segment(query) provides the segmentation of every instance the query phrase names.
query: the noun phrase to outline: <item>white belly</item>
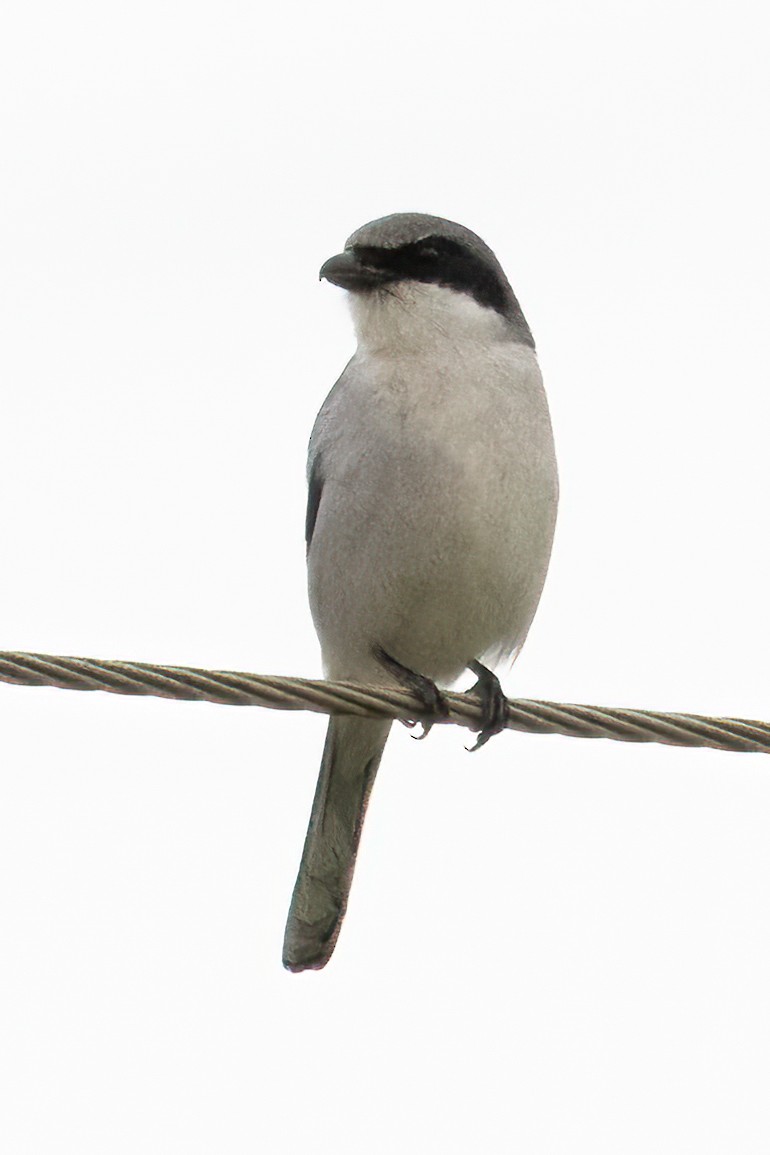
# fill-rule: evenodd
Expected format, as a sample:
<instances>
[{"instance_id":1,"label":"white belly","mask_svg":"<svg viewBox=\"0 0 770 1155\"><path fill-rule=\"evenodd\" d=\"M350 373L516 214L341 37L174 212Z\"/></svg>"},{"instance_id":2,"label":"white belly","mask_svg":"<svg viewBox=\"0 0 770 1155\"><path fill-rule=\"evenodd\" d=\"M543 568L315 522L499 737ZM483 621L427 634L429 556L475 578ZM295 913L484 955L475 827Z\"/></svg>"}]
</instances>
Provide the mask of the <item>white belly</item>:
<instances>
[{"instance_id":1,"label":"white belly","mask_svg":"<svg viewBox=\"0 0 770 1155\"><path fill-rule=\"evenodd\" d=\"M476 359L467 350L450 365L421 364L411 356L394 369L393 359L355 358L326 401L313 434L312 451L320 454L324 485L308 561L310 602L329 677L383 679L371 650L378 644L401 663L443 684L453 682L472 658L493 663L516 652L524 640L539 600L549 560L557 507L557 477L549 415L533 350L509 343Z\"/></svg>"}]
</instances>

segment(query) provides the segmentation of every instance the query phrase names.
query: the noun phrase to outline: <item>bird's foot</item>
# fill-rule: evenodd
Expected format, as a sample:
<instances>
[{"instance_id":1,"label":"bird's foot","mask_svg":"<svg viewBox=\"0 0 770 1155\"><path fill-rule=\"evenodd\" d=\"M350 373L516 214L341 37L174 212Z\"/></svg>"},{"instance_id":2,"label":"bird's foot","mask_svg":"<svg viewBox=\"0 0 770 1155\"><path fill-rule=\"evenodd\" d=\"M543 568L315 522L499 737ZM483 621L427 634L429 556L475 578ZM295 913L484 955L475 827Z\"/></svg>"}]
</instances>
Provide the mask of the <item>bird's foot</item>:
<instances>
[{"instance_id":1,"label":"bird's foot","mask_svg":"<svg viewBox=\"0 0 770 1155\"><path fill-rule=\"evenodd\" d=\"M475 744L467 749L471 752L478 750L492 737L506 728L507 710L507 701L500 682L495 674L476 660L468 662L468 668L477 675L478 681L466 692L481 699L481 727Z\"/></svg>"},{"instance_id":2,"label":"bird's foot","mask_svg":"<svg viewBox=\"0 0 770 1155\"><path fill-rule=\"evenodd\" d=\"M423 730L421 734L411 736L420 741L427 736L435 722L443 719L449 716L449 709L446 699L437 686L432 680L412 670L396 660L381 647L377 645L374 649L375 656L382 666L391 673L402 686L415 694L420 700L430 717L426 720L419 720ZM403 720L404 724L411 729L416 725L415 721Z\"/></svg>"}]
</instances>

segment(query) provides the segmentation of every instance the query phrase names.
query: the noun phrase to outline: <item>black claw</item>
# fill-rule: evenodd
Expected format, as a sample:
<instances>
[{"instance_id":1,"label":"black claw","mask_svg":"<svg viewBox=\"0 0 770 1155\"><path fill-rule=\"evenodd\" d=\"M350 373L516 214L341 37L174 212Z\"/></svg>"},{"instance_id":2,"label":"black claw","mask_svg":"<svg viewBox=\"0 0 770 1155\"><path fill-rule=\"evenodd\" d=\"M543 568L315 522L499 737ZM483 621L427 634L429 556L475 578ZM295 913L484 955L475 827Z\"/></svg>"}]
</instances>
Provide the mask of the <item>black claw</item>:
<instances>
[{"instance_id":1,"label":"black claw","mask_svg":"<svg viewBox=\"0 0 770 1155\"><path fill-rule=\"evenodd\" d=\"M466 692L481 699L481 727L476 742L468 751L474 752L483 746L492 737L506 728L507 712L507 701L500 682L496 675L476 660L468 662L468 668L477 675L478 681Z\"/></svg>"},{"instance_id":2,"label":"black claw","mask_svg":"<svg viewBox=\"0 0 770 1155\"><path fill-rule=\"evenodd\" d=\"M413 734L412 737L422 741L429 733L435 721L439 721L449 716L449 706L443 694L432 680L414 671L400 663L379 646L374 646L374 654L378 661L407 689L413 692L420 700L428 714L432 717L428 720L420 720L423 730L421 734ZM406 720L404 724L411 728L415 727L415 722Z\"/></svg>"}]
</instances>

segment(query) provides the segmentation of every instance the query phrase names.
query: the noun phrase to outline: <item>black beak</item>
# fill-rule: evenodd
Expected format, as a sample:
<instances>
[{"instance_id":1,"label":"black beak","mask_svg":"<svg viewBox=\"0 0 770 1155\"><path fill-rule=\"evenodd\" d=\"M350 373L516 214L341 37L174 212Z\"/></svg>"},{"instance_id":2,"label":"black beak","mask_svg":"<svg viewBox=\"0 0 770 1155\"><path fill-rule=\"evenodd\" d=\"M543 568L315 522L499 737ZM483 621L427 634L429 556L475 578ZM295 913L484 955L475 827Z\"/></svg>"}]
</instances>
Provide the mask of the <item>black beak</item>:
<instances>
[{"instance_id":1,"label":"black beak","mask_svg":"<svg viewBox=\"0 0 770 1155\"><path fill-rule=\"evenodd\" d=\"M391 275L387 270L374 268L363 263L352 249L329 258L320 269L319 278L350 291L363 291L373 289L391 280Z\"/></svg>"}]
</instances>

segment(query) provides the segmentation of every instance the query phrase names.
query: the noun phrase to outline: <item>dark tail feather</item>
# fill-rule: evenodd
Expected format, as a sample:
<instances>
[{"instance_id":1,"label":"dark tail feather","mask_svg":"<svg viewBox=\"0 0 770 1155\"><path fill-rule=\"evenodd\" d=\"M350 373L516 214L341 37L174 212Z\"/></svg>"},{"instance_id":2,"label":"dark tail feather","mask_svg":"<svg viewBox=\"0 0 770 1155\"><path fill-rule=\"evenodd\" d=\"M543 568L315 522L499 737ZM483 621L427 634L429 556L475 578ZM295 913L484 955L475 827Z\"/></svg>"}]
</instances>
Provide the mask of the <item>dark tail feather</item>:
<instances>
[{"instance_id":1,"label":"dark tail feather","mask_svg":"<svg viewBox=\"0 0 770 1155\"><path fill-rule=\"evenodd\" d=\"M321 969L331 957L346 909L360 836L369 796L392 722L348 717L332 717L329 724L319 776L301 862L288 916L283 949L283 963L288 970Z\"/></svg>"}]
</instances>

